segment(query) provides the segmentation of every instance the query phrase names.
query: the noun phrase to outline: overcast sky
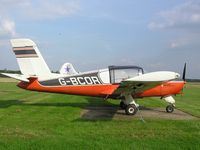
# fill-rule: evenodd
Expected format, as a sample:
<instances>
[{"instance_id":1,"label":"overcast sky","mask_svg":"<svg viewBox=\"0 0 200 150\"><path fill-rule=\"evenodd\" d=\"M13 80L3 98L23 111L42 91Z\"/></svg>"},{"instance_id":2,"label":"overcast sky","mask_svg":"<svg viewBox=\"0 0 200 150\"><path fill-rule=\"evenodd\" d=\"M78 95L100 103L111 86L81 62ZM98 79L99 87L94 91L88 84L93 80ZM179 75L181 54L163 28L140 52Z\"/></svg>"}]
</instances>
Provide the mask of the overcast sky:
<instances>
[{"instance_id":1,"label":"overcast sky","mask_svg":"<svg viewBox=\"0 0 200 150\"><path fill-rule=\"evenodd\" d=\"M110 65L137 65L143 67L147 71L167 70L176 71L182 74L184 62L188 63L187 78L200 78L200 0L167 0L163 1L159 0L71 0L0 0L0 69L19 69L15 57L10 46L9 39L14 38L30 38L36 42L43 56L51 69L52 70L59 70L62 64L66 62L71 62L77 70L82 71L104 68Z\"/></svg>"}]
</instances>

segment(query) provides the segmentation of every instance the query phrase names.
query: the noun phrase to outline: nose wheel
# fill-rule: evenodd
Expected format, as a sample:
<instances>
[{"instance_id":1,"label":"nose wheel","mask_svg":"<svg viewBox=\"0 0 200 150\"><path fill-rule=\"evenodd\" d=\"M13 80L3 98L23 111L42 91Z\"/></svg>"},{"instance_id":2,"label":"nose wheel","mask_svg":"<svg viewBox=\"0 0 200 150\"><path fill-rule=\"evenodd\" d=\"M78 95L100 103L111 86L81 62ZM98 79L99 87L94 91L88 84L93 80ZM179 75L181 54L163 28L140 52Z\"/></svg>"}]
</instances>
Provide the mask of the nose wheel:
<instances>
[{"instance_id":1,"label":"nose wheel","mask_svg":"<svg viewBox=\"0 0 200 150\"><path fill-rule=\"evenodd\" d=\"M175 105L175 100L172 96L169 96L162 98L168 103L170 104L166 107L166 112L168 113L172 113L174 111Z\"/></svg>"},{"instance_id":2,"label":"nose wheel","mask_svg":"<svg viewBox=\"0 0 200 150\"><path fill-rule=\"evenodd\" d=\"M174 111L174 106L172 105L168 105L166 108L166 112L171 113Z\"/></svg>"}]
</instances>

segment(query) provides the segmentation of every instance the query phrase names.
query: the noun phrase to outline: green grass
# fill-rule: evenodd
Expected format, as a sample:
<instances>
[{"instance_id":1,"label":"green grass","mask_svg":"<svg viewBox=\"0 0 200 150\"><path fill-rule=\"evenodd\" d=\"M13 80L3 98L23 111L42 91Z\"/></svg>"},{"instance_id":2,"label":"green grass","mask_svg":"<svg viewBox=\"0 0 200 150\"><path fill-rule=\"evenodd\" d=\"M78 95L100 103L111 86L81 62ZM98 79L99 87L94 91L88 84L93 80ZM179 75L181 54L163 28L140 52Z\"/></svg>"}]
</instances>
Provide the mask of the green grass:
<instances>
[{"instance_id":1,"label":"green grass","mask_svg":"<svg viewBox=\"0 0 200 150\"><path fill-rule=\"evenodd\" d=\"M74 96L54 94L33 92L22 90L16 87L16 83L1 82L0 85L0 149L25 149L46 149L50 150L59 149L103 149L101 150L110 149L173 149L177 150L188 149L200 149L200 120L177 120L155 119L145 119L146 123L144 123L137 119L116 120L112 118L104 119L87 120L80 117L81 112L85 107L92 106L109 106L118 107L118 101L111 100L107 102L97 98ZM184 91L183 97L179 96L174 98L178 100L176 106L180 109L199 117L200 117L200 104L199 100L200 96L200 85L188 84L187 88ZM148 98L138 101L138 103L144 106L149 107L165 107L167 103L157 98Z\"/></svg>"},{"instance_id":2,"label":"green grass","mask_svg":"<svg viewBox=\"0 0 200 150\"><path fill-rule=\"evenodd\" d=\"M4 77L0 77L0 82L18 82L18 81L12 78Z\"/></svg>"},{"instance_id":3,"label":"green grass","mask_svg":"<svg viewBox=\"0 0 200 150\"><path fill-rule=\"evenodd\" d=\"M177 96L177 104L178 108L184 111L199 117L200 119L200 83L194 83L192 84L187 84L185 89L183 90L184 94L182 95Z\"/></svg>"},{"instance_id":4,"label":"green grass","mask_svg":"<svg viewBox=\"0 0 200 150\"><path fill-rule=\"evenodd\" d=\"M187 83L184 89L183 90L183 94L182 94L175 96L174 97L176 101L176 105L177 109L179 109L192 115L200 118L200 83ZM145 98L138 101L139 104L148 107L166 107L166 103L165 101L160 99L161 98Z\"/></svg>"}]
</instances>

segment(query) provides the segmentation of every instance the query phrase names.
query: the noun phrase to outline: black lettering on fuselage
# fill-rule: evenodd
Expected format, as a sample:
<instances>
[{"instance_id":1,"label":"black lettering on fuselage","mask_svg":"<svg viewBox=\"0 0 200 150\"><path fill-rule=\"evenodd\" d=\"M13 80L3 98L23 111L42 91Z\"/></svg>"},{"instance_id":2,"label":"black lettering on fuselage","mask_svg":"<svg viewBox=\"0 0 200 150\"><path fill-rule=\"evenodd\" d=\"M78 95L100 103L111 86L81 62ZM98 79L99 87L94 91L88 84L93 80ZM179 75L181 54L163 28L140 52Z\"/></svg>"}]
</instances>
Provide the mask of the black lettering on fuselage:
<instances>
[{"instance_id":1,"label":"black lettering on fuselage","mask_svg":"<svg viewBox=\"0 0 200 150\"><path fill-rule=\"evenodd\" d=\"M99 80L96 76L92 76L91 78L93 82L93 84L101 84Z\"/></svg>"},{"instance_id":2,"label":"black lettering on fuselage","mask_svg":"<svg viewBox=\"0 0 200 150\"><path fill-rule=\"evenodd\" d=\"M93 83L90 77L84 77L85 80L87 84L92 85L90 84L94 84Z\"/></svg>"},{"instance_id":3,"label":"black lettering on fuselage","mask_svg":"<svg viewBox=\"0 0 200 150\"><path fill-rule=\"evenodd\" d=\"M76 78L75 77L71 77L70 80L73 86L74 85L79 85L79 83L78 83Z\"/></svg>"},{"instance_id":4,"label":"black lettering on fuselage","mask_svg":"<svg viewBox=\"0 0 200 150\"><path fill-rule=\"evenodd\" d=\"M82 85L85 85L86 84L84 78L82 77L77 77L78 82Z\"/></svg>"}]
</instances>

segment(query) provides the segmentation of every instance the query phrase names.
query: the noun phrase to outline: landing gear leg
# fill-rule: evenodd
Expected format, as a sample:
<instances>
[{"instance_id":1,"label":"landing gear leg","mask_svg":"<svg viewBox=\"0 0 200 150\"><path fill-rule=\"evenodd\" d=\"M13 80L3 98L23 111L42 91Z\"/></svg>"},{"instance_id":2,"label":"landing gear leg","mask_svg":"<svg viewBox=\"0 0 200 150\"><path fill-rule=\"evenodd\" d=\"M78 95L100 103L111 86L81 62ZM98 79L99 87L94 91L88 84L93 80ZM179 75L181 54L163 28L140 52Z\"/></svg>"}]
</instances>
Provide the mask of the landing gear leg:
<instances>
[{"instance_id":1,"label":"landing gear leg","mask_svg":"<svg viewBox=\"0 0 200 150\"><path fill-rule=\"evenodd\" d=\"M126 106L125 109L125 113L128 115L135 115L137 113L139 105L137 104L136 103L132 96L133 95L127 94L129 95L125 95L125 99L124 102Z\"/></svg>"},{"instance_id":2,"label":"landing gear leg","mask_svg":"<svg viewBox=\"0 0 200 150\"><path fill-rule=\"evenodd\" d=\"M123 102L125 101L121 101L120 103L120 107L121 109L125 109L127 105Z\"/></svg>"},{"instance_id":3,"label":"landing gear leg","mask_svg":"<svg viewBox=\"0 0 200 150\"><path fill-rule=\"evenodd\" d=\"M166 107L166 112L171 113L174 111L175 105L175 101L173 97L171 96L166 96L168 97L164 97L164 100L170 104Z\"/></svg>"}]
</instances>

